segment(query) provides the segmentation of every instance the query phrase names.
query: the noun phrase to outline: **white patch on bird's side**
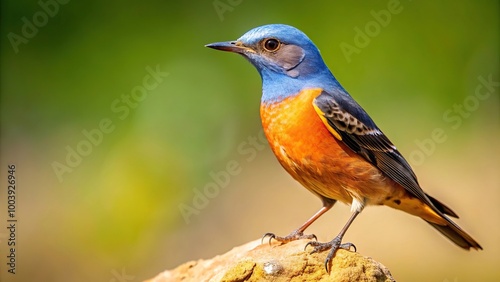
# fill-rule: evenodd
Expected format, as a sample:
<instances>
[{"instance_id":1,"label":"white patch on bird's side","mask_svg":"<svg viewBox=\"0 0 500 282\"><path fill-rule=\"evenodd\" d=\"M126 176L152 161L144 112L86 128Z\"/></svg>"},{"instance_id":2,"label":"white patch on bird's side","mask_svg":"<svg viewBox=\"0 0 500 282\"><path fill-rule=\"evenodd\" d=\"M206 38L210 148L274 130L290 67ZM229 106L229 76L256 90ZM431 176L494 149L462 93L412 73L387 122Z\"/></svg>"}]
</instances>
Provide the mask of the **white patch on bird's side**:
<instances>
[{"instance_id":1,"label":"white patch on bird's side","mask_svg":"<svg viewBox=\"0 0 500 282\"><path fill-rule=\"evenodd\" d=\"M365 204L364 201L360 201L359 199L353 198L351 205L351 212L356 212L354 211L361 212L363 209Z\"/></svg>"},{"instance_id":2,"label":"white patch on bird's side","mask_svg":"<svg viewBox=\"0 0 500 282\"><path fill-rule=\"evenodd\" d=\"M279 147L281 155L283 156L283 158L289 159L288 154L287 155L286 150L282 145L277 142L274 144L276 144L275 146Z\"/></svg>"}]
</instances>

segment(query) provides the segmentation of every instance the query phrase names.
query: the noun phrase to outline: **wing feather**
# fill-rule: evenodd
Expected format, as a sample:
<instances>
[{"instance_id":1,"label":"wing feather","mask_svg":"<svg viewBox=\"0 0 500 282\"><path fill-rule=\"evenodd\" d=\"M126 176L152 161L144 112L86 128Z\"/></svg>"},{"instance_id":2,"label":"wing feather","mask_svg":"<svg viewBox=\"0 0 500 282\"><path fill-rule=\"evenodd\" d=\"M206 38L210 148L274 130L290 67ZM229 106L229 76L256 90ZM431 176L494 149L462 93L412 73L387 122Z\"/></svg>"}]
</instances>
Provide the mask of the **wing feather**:
<instances>
[{"instance_id":1,"label":"wing feather","mask_svg":"<svg viewBox=\"0 0 500 282\"><path fill-rule=\"evenodd\" d=\"M324 91L314 99L314 107L324 123L334 135L351 149L362 156L368 161L378 168L386 175L406 189L410 193L424 202L431 207L436 208L421 188L419 184L416 176L411 167L393 144L379 128L375 124L367 114L354 100L344 93L337 93L340 95L333 95Z\"/></svg>"}]
</instances>

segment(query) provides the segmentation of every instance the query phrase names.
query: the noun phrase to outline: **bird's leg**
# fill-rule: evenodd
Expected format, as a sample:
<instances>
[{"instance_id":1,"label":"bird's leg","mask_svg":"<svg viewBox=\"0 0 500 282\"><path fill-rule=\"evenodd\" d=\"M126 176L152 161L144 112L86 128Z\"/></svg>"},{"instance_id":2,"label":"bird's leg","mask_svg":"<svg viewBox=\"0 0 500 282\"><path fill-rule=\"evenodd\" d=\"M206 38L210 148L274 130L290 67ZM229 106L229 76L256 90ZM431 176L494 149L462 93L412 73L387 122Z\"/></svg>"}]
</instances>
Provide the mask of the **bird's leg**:
<instances>
[{"instance_id":1,"label":"bird's leg","mask_svg":"<svg viewBox=\"0 0 500 282\"><path fill-rule=\"evenodd\" d=\"M297 229L293 231L288 235L284 237L277 236L273 233L267 233L263 235L262 240L263 241L265 237L269 237L269 244L273 238L274 239L282 243L287 243L295 240L302 239L317 239L314 234L310 234L306 235L304 232L310 225L322 215L330 209L335 204L336 200L326 198L322 198L323 205L321 209L316 212L316 213Z\"/></svg>"},{"instance_id":2,"label":"bird's leg","mask_svg":"<svg viewBox=\"0 0 500 282\"><path fill-rule=\"evenodd\" d=\"M355 210L351 216L346 224L339 233L332 241L325 243L315 241L311 241L306 244L305 249L308 245L315 247L311 253L320 252L329 249L331 249L326 259L325 263L325 267L327 272L329 271L328 266L329 263L333 257L336 251L340 248L348 250L352 247L354 248L354 251L356 251L355 245L351 243L342 243L342 239L344 235L354 220L361 211Z\"/></svg>"}]
</instances>

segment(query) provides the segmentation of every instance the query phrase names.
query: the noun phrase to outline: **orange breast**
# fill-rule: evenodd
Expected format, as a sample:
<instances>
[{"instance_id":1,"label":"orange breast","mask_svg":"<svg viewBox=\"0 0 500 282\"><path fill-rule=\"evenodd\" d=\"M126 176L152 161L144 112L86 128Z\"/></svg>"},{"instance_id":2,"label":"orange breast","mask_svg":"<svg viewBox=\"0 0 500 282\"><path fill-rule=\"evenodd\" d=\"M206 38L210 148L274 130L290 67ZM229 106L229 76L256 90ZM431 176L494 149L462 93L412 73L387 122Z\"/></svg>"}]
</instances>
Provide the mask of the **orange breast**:
<instances>
[{"instance_id":1,"label":"orange breast","mask_svg":"<svg viewBox=\"0 0 500 282\"><path fill-rule=\"evenodd\" d=\"M351 203L353 197L360 199L372 198L372 192L377 192L376 198L382 197L388 192L387 184L381 172L338 140L330 133L313 108L313 99L321 93L322 89L309 89L303 91L294 97L290 97L278 103L261 105L261 116L263 127L272 149L282 166L298 181L313 193L329 198L336 199L346 203ZM385 193L380 194L381 190Z\"/></svg>"}]
</instances>

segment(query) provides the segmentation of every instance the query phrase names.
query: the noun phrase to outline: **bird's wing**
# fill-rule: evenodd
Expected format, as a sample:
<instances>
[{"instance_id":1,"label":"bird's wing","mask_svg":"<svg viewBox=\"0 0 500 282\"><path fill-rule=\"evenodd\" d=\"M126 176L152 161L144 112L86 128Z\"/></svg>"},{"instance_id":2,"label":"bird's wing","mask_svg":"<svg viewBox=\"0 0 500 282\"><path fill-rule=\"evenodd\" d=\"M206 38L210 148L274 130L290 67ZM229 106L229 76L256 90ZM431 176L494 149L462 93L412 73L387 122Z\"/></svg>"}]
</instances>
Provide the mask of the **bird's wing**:
<instances>
[{"instance_id":1,"label":"bird's wing","mask_svg":"<svg viewBox=\"0 0 500 282\"><path fill-rule=\"evenodd\" d=\"M363 157L368 161L378 168L386 175L406 189L410 193L431 207L436 208L418 184L417 178L409 164L403 157L392 143L376 125L364 110L349 96L339 90L339 93L332 94L324 91L314 99L313 105L316 111L325 125L332 134L355 152Z\"/></svg>"}]
</instances>

